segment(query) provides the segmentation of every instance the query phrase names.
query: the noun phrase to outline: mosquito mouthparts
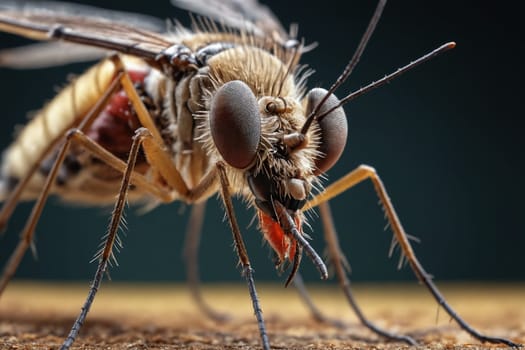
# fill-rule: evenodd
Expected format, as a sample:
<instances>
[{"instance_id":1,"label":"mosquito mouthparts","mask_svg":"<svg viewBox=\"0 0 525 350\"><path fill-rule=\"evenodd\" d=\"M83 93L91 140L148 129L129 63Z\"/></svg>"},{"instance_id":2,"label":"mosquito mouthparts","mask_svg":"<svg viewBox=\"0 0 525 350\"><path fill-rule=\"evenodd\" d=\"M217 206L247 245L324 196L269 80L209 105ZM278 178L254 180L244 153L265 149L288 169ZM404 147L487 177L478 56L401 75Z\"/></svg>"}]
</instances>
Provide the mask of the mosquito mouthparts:
<instances>
[{"instance_id":1,"label":"mosquito mouthparts","mask_svg":"<svg viewBox=\"0 0 525 350\"><path fill-rule=\"evenodd\" d=\"M285 283L285 287L289 287L288 286L292 281L298 272L301 261L302 260L303 248L301 245L298 245L295 253L293 265L292 269Z\"/></svg>"},{"instance_id":2,"label":"mosquito mouthparts","mask_svg":"<svg viewBox=\"0 0 525 350\"><path fill-rule=\"evenodd\" d=\"M274 207L279 218L283 229L286 233L291 234L296 241L298 246L302 247L301 254L303 249L306 254L312 261L315 266L319 272L322 280L326 280L328 277L328 272L326 266L321 258L311 245L308 242L301 232L297 228L292 218L285 207L278 200L273 201ZM289 279L291 280L293 277L292 275Z\"/></svg>"}]
</instances>

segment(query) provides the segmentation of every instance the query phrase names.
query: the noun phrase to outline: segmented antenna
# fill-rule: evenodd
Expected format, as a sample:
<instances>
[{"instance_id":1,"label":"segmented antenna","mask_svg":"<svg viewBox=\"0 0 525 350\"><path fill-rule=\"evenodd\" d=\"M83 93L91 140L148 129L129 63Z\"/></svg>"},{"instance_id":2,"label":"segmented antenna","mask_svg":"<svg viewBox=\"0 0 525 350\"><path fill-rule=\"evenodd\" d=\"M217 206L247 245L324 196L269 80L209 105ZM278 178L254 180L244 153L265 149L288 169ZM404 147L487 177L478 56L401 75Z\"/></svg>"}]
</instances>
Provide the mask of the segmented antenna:
<instances>
[{"instance_id":1,"label":"segmented antenna","mask_svg":"<svg viewBox=\"0 0 525 350\"><path fill-rule=\"evenodd\" d=\"M339 103L334 106L317 117L319 121L336 109L347 103L352 100L366 93L387 83L396 78L402 74L415 67L423 63L444 52L454 48L457 44L454 42L448 42L421 57L398 69L394 72L385 76L377 81L374 81L367 85L351 93L339 101Z\"/></svg>"},{"instance_id":2,"label":"segmented antenna","mask_svg":"<svg viewBox=\"0 0 525 350\"><path fill-rule=\"evenodd\" d=\"M383 11L384 7L386 4L386 0L381 0L378 4L365 32L353 56L345 68L343 72L330 88L324 97L311 112L301 130L301 135L306 135L307 132L319 111L330 95L334 93L337 88L343 84L350 75L360 59L378 23Z\"/></svg>"}]
</instances>

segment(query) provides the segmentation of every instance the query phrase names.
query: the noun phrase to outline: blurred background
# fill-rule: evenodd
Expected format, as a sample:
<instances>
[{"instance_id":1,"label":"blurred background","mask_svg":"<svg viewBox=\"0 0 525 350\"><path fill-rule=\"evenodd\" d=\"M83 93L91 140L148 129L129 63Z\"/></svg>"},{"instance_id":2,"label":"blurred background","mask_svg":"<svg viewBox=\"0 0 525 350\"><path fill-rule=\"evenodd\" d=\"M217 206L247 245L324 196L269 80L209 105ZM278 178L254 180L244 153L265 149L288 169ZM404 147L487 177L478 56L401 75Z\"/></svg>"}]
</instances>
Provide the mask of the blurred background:
<instances>
[{"instance_id":1,"label":"blurred background","mask_svg":"<svg viewBox=\"0 0 525 350\"><path fill-rule=\"evenodd\" d=\"M456 40L457 48L438 57L382 88L352 102L345 107L349 120L349 140L343 157L329 173L327 184L363 163L374 166L382 178L407 232L422 241L414 247L423 265L439 280L525 281L523 250L525 239L523 220L525 189L522 178L524 140L521 121L522 63L518 59L523 39L509 13L484 3L390 1L359 65L349 80L338 92L339 97L402 66L447 41ZM53 198L49 202L37 227L36 242L38 261L27 253L15 278L90 281L96 267L91 260L106 229L111 209L105 208L82 208ZM319 42L319 47L304 56L302 61L317 71L309 80L309 87L328 87L338 76L353 53L375 7L375 1L298 0L268 1L269 5L286 26L293 22L299 23L299 35L308 42ZM118 254L119 267L110 270L113 281L184 281L182 249L189 208L181 203L172 203L141 216L132 208L127 211L128 228L123 250ZM387 255L392 233L384 228L386 222L371 184L366 182L333 200L332 207L342 246L352 266L353 281L386 281L415 280L408 267L397 270L397 256L389 260ZM0 146L5 149L11 141L14 129L25 122L27 113L38 109L65 83L68 74L80 74L88 65L75 64L50 69L23 71L0 69L0 95L1 111ZM208 206L200 256L202 281L241 281L231 235L220 204L213 196ZM278 276L255 224L249 225L254 213L238 201L235 206L258 281L285 281L285 276ZM82 2L115 9L176 18L188 23L187 13L171 6L168 1L93 1ZM14 247L32 205L24 202L17 210L0 242L0 262L3 266ZM310 219L312 244L321 254L324 250L320 220ZM302 265L303 275L308 282L319 282L318 275L306 257ZM27 42L13 36L0 34L0 47L13 47Z\"/></svg>"}]
</instances>

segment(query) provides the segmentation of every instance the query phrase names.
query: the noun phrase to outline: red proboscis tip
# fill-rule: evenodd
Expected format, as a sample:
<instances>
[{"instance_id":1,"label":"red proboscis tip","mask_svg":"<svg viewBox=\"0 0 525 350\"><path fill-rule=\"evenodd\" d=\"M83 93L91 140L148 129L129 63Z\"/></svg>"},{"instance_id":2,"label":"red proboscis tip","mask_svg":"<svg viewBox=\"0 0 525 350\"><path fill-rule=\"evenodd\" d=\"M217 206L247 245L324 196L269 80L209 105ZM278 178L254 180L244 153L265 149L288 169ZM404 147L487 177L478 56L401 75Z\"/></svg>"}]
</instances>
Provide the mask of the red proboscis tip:
<instances>
[{"instance_id":1,"label":"red proboscis tip","mask_svg":"<svg viewBox=\"0 0 525 350\"><path fill-rule=\"evenodd\" d=\"M295 254L297 244L294 238L285 234L280 224L272 219L269 215L258 209L258 215L260 224L260 228L265 238L273 249L277 254L279 258L279 263L284 263L286 260L293 261ZM300 218L296 216L294 219L296 225L299 230L301 229L301 222Z\"/></svg>"}]
</instances>

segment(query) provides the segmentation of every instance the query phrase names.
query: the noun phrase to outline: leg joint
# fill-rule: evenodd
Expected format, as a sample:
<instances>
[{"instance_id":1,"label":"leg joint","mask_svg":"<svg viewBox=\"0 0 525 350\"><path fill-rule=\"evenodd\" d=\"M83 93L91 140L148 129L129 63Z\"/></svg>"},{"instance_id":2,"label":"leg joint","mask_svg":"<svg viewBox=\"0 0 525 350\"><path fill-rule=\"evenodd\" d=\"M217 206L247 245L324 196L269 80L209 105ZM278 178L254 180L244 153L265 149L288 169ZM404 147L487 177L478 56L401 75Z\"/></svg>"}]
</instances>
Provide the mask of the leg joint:
<instances>
[{"instance_id":1,"label":"leg joint","mask_svg":"<svg viewBox=\"0 0 525 350\"><path fill-rule=\"evenodd\" d=\"M116 69L116 73L123 72L125 71L124 66L121 59L120 54L116 53L114 53L109 56L109 60L112 62Z\"/></svg>"},{"instance_id":2,"label":"leg joint","mask_svg":"<svg viewBox=\"0 0 525 350\"><path fill-rule=\"evenodd\" d=\"M84 134L80 129L76 128L70 128L66 133L65 137L67 141L69 141L76 137L81 136L79 135L84 135Z\"/></svg>"},{"instance_id":3,"label":"leg joint","mask_svg":"<svg viewBox=\"0 0 525 350\"><path fill-rule=\"evenodd\" d=\"M375 168L371 166L364 164L362 164L357 168L367 173L368 174L373 176L377 176L377 172Z\"/></svg>"},{"instance_id":4,"label":"leg joint","mask_svg":"<svg viewBox=\"0 0 525 350\"><path fill-rule=\"evenodd\" d=\"M150 131L146 128L145 127L141 127L136 130L134 135L133 138L134 141L138 139L143 139L147 137L151 137L152 135Z\"/></svg>"}]
</instances>

